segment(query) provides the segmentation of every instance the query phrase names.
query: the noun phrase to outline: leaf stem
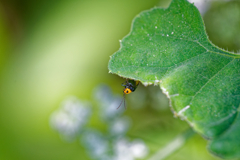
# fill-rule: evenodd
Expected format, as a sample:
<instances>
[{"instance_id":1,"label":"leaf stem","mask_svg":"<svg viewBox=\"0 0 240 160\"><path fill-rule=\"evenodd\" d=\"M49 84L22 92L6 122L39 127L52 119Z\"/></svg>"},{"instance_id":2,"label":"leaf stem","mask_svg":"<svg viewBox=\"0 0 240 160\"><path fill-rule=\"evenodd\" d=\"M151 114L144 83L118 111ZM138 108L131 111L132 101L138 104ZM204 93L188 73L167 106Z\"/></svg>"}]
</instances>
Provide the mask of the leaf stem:
<instances>
[{"instance_id":1,"label":"leaf stem","mask_svg":"<svg viewBox=\"0 0 240 160\"><path fill-rule=\"evenodd\" d=\"M193 128L189 128L189 129L179 135L165 146L165 147L162 148L158 151L152 156L147 160L162 160L169 156L184 145L187 140L192 137L195 133L192 129Z\"/></svg>"}]
</instances>

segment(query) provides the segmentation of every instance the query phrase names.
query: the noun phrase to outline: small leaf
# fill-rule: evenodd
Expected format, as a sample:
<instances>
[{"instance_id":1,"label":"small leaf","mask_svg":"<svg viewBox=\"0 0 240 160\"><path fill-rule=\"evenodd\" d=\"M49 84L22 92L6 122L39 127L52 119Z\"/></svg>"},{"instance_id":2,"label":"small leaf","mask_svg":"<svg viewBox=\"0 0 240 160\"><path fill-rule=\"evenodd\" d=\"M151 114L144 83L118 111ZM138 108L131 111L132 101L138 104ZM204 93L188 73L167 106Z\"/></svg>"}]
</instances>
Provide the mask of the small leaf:
<instances>
[{"instance_id":1,"label":"small leaf","mask_svg":"<svg viewBox=\"0 0 240 160\"><path fill-rule=\"evenodd\" d=\"M120 49L110 58L109 65L109 72L117 74L120 76L132 79L139 80L144 84L149 84L161 82L160 86L167 95L171 102L171 105L177 115L186 120L198 133L211 140L209 149L216 154L225 157L240 157L240 126L237 126L240 122L238 111L240 100L240 55L225 51L213 45L209 40L206 34L202 18L199 12L195 6L185 0L174 0L167 9L156 8L143 12L136 17L133 22L131 32L122 40Z\"/></svg>"}]
</instances>

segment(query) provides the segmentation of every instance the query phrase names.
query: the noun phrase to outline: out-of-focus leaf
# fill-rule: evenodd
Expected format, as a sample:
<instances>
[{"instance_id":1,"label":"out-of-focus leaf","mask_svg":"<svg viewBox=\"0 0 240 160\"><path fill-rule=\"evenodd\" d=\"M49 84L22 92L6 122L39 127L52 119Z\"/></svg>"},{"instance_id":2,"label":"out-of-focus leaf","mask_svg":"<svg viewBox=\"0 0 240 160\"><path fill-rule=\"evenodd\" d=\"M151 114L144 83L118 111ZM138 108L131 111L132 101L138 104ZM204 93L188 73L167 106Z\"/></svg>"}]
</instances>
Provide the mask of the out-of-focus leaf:
<instances>
[{"instance_id":1,"label":"out-of-focus leaf","mask_svg":"<svg viewBox=\"0 0 240 160\"><path fill-rule=\"evenodd\" d=\"M209 38L215 44L227 50L238 52L240 49L240 1L213 1L213 2L210 9L205 13L204 17L204 21L206 26L206 30L208 34Z\"/></svg>"}]
</instances>

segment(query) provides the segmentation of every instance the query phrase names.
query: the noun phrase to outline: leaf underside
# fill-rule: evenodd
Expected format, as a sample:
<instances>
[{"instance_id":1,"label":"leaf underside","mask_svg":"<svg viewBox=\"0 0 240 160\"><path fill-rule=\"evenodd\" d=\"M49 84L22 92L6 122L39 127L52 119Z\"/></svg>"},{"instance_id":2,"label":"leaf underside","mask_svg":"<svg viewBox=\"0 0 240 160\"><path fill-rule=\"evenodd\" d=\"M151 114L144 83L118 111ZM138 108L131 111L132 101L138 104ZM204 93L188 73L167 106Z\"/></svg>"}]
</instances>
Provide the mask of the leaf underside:
<instances>
[{"instance_id":1,"label":"leaf underside","mask_svg":"<svg viewBox=\"0 0 240 160\"><path fill-rule=\"evenodd\" d=\"M196 132L211 140L208 147L211 152L222 157L229 158L240 157L240 119L239 115L240 93L240 55L227 52L213 45L209 40L206 34L202 18L199 12L195 6L185 0L174 0L167 9L156 8L140 13L133 21L131 32L122 40L120 49L111 56L109 63L109 72L117 74L120 76L132 79L139 80L144 84L160 83L160 87L167 95L176 114L187 121L194 129Z\"/></svg>"}]
</instances>

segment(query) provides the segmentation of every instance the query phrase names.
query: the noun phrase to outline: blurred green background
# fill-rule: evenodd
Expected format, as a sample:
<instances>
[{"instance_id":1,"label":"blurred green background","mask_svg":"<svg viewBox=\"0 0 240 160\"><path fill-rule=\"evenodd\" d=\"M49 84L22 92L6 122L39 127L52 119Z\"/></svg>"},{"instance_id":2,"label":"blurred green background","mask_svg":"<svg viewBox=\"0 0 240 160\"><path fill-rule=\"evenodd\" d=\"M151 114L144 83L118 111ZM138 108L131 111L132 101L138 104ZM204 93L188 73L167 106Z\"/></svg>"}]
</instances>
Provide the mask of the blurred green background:
<instances>
[{"instance_id":1,"label":"blurred green background","mask_svg":"<svg viewBox=\"0 0 240 160\"><path fill-rule=\"evenodd\" d=\"M0 7L0 160L58 160L91 159L85 148L77 139L71 142L63 141L57 132L53 130L49 124L50 116L67 96L74 95L80 99L92 102L93 89L100 84L105 83L113 90L113 94L123 95L121 83L125 80L115 75L109 74L107 69L109 56L119 49L119 42L130 30L132 19L142 11L157 6L167 6L170 1L149 0L124 0L120 1L106 0L102 1L92 0L60 0L56 1L39 0L35 1L25 0L0 0ZM132 125L126 135L131 139L138 138L144 141L149 150L148 158L170 142L178 135L190 128L184 121L174 118L168 106L168 102L166 98L157 87L145 87L141 85L137 91L127 96L127 110L124 110L124 115L131 117ZM207 31L214 44L229 50L237 52L240 48L240 8L239 1L232 1L228 2L204 2L204 7L209 8L204 15ZM185 145L166 159L170 160L201 159L207 160L218 159L209 154L206 149L207 141L198 135L194 136L187 140ZM106 132L106 124L99 122L98 114L99 110L95 101L92 108L94 114L90 119L88 126L96 129L102 132ZM142 107L137 107L141 97L146 97Z\"/></svg>"}]
</instances>

